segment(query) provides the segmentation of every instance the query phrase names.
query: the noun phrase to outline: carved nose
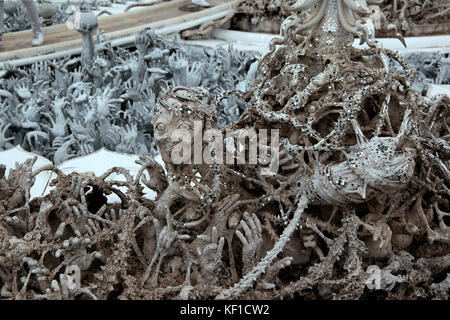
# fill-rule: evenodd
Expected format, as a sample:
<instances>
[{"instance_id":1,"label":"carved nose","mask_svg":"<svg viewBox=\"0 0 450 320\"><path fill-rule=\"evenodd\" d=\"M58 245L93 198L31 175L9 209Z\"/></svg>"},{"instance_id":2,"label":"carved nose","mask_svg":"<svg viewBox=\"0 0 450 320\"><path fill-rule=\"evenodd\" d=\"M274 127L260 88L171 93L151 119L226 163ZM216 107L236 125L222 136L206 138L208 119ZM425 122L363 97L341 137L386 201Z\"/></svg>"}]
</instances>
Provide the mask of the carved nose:
<instances>
[{"instance_id":1,"label":"carved nose","mask_svg":"<svg viewBox=\"0 0 450 320\"><path fill-rule=\"evenodd\" d=\"M164 144L166 147L167 145L170 141L168 136L155 136L155 139L158 144Z\"/></svg>"}]
</instances>

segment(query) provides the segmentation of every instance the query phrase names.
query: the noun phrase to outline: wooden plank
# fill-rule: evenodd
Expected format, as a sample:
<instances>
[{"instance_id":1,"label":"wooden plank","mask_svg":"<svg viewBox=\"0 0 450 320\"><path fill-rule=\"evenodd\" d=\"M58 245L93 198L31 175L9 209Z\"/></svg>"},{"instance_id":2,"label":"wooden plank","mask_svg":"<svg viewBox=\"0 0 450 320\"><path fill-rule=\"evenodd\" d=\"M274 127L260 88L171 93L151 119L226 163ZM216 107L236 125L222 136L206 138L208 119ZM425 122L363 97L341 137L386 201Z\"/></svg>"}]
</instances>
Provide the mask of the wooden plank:
<instances>
[{"instance_id":1,"label":"wooden plank","mask_svg":"<svg viewBox=\"0 0 450 320\"><path fill-rule=\"evenodd\" d=\"M230 10L237 5L238 0L210 0L212 6L208 8L202 8L196 12L185 11L190 8L191 0L176 0L142 9L133 9L127 12L111 16L102 16L98 19L100 28L104 31L106 37L111 40L128 36L135 34L146 28L150 28L157 29L184 22L210 16L216 15L221 12ZM43 28L45 40L44 45L37 47L31 47L32 30L30 30L5 34L3 38L3 44L0 48L0 61L20 59L38 55L43 55L73 48L80 47L82 43L81 34L74 30L69 29L65 24Z\"/></svg>"}]
</instances>

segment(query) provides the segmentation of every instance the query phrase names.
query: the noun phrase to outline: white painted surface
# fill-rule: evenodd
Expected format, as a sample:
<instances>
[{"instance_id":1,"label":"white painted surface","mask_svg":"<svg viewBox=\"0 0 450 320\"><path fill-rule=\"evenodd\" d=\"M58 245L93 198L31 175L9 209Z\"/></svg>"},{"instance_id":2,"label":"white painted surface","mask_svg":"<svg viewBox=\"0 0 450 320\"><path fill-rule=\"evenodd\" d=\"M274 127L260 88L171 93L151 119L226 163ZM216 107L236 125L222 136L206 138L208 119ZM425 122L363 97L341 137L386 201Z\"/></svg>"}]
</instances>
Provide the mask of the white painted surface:
<instances>
[{"instance_id":1,"label":"white painted surface","mask_svg":"<svg viewBox=\"0 0 450 320\"><path fill-rule=\"evenodd\" d=\"M32 159L36 156L38 157L33 167L33 171L34 171L45 166L52 165L52 162L45 158L40 156L34 154L25 150L19 146L15 146L17 147L4 151L0 151L0 164L6 165L6 177L8 177L10 169L15 169L16 164L23 164L27 159ZM42 196L45 191L52 172L44 171L37 176L35 182L30 191L32 198Z\"/></svg>"},{"instance_id":2,"label":"white painted surface","mask_svg":"<svg viewBox=\"0 0 450 320\"><path fill-rule=\"evenodd\" d=\"M440 85L430 84L427 91L427 97L431 98L440 95L447 95L449 98L450 96L450 85Z\"/></svg>"},{"instance_id":3,"label":"white painted surface","mask_svg":"<svg viewBox=\"0 0 450 320\"><path fill-rule=\"evenodd\" d=\"M129 170L131 177L135 178L141 166L134 162L140 158L138 156L109 151L103 148L93 153L66 161L57 167L65 174L69 174L73 172L82 173L93 173L96 177L100 176L113 167L120 167ZM16 163L23 164L27 159L31 159L36 155L23 149L19 145L14 148L0 152L0 164L6 165L6 176L8 177L10 168L14 170ZM49 171L45 171L38 175L31 190L31 198L40 197L49 193L51 189L48 185L51 180L57 177L55 174ZM52 165L51 161L38 155L37 161L33 167L33 171L48 165ZM156 192L146 187L143 184L145 197L153 201L156 196ZM106 180L126 181L125 176L113 173ZM115 195L111 195L107 197L109 203L118 202L119 198ZM164 167L164 163L159 155L154 159ZM122 187L121 191L126 193L126 188ZM145 171L144 175L148 178L148 175Z\"/></svg>"},{"instance_id":4,"label":"white painted surface","mask_svg":"<svg viewBox=\"0 0 450 320\"><path fill-rule=\"evenodd\" d=\"M66 161L57 167L64 173L69 174L73 172L82 173L92 173L98 177L102 175L110 169L114 167L118 167L127 169L132 177L135 178L141 166L135 163L136 160L140 160L138 156L109 151L109 150L102 148L93 153ZM120 174L114 173L108 176L107 181L126 181L126 178ZM145 187L144 192L149 199L155 199L157 193ZM121 201L115 194L107 196L109 203ZM123 187L119 187L120 190L125 193L127 192L127 188Z\"/></svg>"}]
</instances>

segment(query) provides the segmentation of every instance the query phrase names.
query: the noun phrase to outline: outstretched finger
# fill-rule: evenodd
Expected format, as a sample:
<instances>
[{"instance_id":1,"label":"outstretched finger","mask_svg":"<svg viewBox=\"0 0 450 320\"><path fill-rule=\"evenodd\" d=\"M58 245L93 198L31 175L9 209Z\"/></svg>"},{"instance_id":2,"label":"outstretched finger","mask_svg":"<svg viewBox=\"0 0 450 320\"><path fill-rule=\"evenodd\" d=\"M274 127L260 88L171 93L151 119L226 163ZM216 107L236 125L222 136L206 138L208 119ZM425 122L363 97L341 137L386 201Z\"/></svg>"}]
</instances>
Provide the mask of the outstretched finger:
<instances>
[{"instance_id":1,"label":"outstretched finger","mask_svg":"<svg viewBox=\"0 0 450 320\"><path fill-rule=\"evenodd\" d=\"M247 221L248 225L249 225L252 232L252 234L255 238L257 235L257 227L253 219L253 215L252 217L247 211L246 213L245 211L244 216Z\"/></svg>"},{"instance_id":2,"label":"outstretched finger","mask_svg":"<svg viewBox=\"0 0 450 320\"><path fill-rule=\"evenodd\" d=\"M72 209L73 214L77 217L80 217L81 215L80 210L75 206L73 206Z\"/></svg>"},{"instance_id":3,"label":"outstretched finger","mask_svg":"<svg viewBox=\"0 0 450 320\"><path fill-rule=\"evenodd\" d=\"M190 238L190 236L186 234L181 234L177 236L177 239L182 240L189 240Z\"/></svg>"},{"instance_id":4,"label":"outstretched finger","mask_svg":"<svg viewBox=\"0 0 450 320\"><path fill-rule=\"evenodd\" d=\"M244 247L249 245L248 241L247 240L242 233L238 230L236 230L235 234L236 234L244 246Z\"/></svg>"},{"instance_id":5,"label":"outstretched finger","mask_svg":"<svg viewBox=\"0 0 450 320\"><path fill-rule=\"evenodd\" d=\"M258 232L259 235L263 234L262 233L262 226L260 221L256 214L253 214L253 220L256 226L256 228Z\"/></svg>"},{"instance_id":6,"label":"outstretched finger","mask_svg":"<svg viewBox=\"0 0 450 320\"><path fill-rule=\"evenodd\" d=\"M246 237L247 238L249 242L253 242L253 235L250 229L247 224L246 224L244 220L241 220L240 223L240 225L244 230Z\"/></svg>"},{"instance_id":7,"label":"outstretched finger","mask_svg":"<svg viewBox=\"0 0 450 320\"><path fill-rule=\"evenodd\" d=\"M216 227L214 226L212 230L211 241L214 245L215 244L218 242L218 232Z\"/></svg>"},{"instance_id":8,"label":"outstretched finger","mask_svg":"<svg viewBox=\"0 0 450 320\"><path fill-rule=\"evenodd\" d=\"M224 237L221 237L218 244L217 253L217 260L220 260L222 258L222 254L225 240Z\"/></svg>"},{"instance_id":9,"label":"outstretched finger","mask_svg":"<svg viewBox=\"0 0 450 320\"><path fill-rule=\"evenodd\" d=\"M208 242L212 241L211 240L211 237L207 235L203 234L202 235L198 235L197 238L197 239L202 240Z\"/></svg>"}]
</instances>

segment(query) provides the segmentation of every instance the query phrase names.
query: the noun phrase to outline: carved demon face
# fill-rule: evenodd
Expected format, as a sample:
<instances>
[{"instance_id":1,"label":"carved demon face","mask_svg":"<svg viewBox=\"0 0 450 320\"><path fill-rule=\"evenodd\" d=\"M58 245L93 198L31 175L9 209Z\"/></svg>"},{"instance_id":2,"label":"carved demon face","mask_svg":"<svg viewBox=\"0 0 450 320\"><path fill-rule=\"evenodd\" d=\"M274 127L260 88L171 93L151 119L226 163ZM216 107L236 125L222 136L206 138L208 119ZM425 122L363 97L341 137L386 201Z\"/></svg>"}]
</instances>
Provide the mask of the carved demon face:
<instances>
[{"instance_id":1,"label":"carved demon face","mask_svg":"<svg viewBox=\"0 0 450 320\"><path fill-rule=\"evenodd\" d=\"M170 155L174 146L181 142L180 137L176 135L177 130L184 132L194 138L194 125L195 117L189 116L190 114L196 108L192 102L181 102L174 99L170 99L166 102L173 105L177 105L186 112L186 117L181 116L172 110L164 108L158 108L159 110L155 113L154 124L155 122L154 138L159 148L164 161L169 160Z\"/></svg>"},{"instance_id":2,"label":"carved demon face","mask_svg":"<svg viewBox=\"0 0 450 320\"><path fill-rule=\"evenodd\" d=\"M303 244L305 248L315 248L317 245L316 238L314 234L306 234L302 236Z\"/></svg>"},{"instance_id":3,"label":"carved demon face","mask_svg":"<svg viewBox=\"0 0 450 320\"><path fill-rule=\"evenodd\" d=\"M200 127L202 131L212 128L215 124L217 119L215 113L216 107L209 93L205 90L201 88L186 88L178 87L162 95L154 110L154 138L160 150L162 157L165 162L170 161L171 152L175 146L181 142L188 135L192 138L190 142L194 143L194 126Z\"/></svg>"}]
</instances>

